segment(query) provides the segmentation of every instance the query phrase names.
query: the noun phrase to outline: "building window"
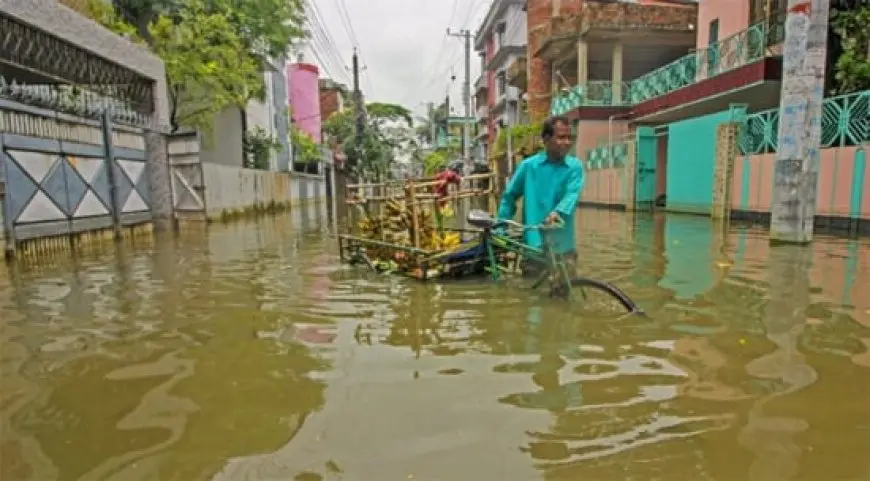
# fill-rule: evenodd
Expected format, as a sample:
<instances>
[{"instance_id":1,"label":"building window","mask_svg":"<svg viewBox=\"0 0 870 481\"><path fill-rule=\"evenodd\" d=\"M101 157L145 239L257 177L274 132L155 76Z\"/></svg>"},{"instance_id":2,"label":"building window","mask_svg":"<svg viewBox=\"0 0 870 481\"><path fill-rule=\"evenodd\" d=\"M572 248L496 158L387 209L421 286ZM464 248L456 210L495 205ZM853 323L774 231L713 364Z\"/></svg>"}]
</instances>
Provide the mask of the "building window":
<instances>
[{"instance_id":1,"label":"building window","mask_svg":"<svg viewBox=\"0 0 870 481\"><path fill-rule=\"evenodd\" d=\"M506 29L506 23L502 22L496 26L496 43L499 49L504 46Z\"/></svg>"},{"instance_id":2,"label":"building window","mask_svg":"<svg viewBox=\"0 0 870 481\"><path fill-rule=\"evenodd\" d=\"M712 46L718 42L719 30L719 19L714 19L716 20L711 21L709 25L708 38L708 45Z\"/></svg>"},{"instance_id":3,"label":"building window","mask_svg":"<svg viewBox=\"0 0 870 481\"><path fill-rule=\"evenodd\" d=\"M499 97L506 94L507 91L506 72L502 71L497 74L497 94Z\"/></svg>"}]
</instances>

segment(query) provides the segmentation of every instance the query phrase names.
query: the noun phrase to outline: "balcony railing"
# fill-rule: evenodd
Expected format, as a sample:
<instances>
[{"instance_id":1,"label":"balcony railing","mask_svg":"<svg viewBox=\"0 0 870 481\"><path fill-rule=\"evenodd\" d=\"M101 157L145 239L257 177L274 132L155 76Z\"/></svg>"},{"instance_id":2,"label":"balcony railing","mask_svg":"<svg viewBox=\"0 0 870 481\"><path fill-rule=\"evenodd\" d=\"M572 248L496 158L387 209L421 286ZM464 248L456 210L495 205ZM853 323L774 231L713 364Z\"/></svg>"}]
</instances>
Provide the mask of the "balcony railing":
<instances>
[{"instance_id":1,"label":"balcony railing","mask_svg":"<svg viewBox=\"0 0 870 481\"><path fill-rule=\"evenodd\" d=\"M870 90L828 98L823 103L821 148L826 148L870 144L870 94ZM745 126L741 134L739 145L741 152L746 155L777 152L779 109L772 109L747 116Z\"/></svg>"},{"instance_id":2,"label":"balcony railing","mask_svg":"<svg viewBox=\"0 0 870 481\"><path fill-rule=\"evenodd\" d=\"M630 106L630 82L594 81L589 81L582 85L576 86L558 95L553 99L551 111L553 115L560 115L582 106Z\"/></svg>"},{"instance_id":3,"label":"balcony railing","mask_svg":"<svg viewBox=\"0 0 870 481\"><path fill-rule=\"evenodd\" d=\"M777 16L775 21L767 20L754 24L742 31L704 49L692 53L648 73L630 82L623 82L618 89L612 82L602 81L587 82L586 88L577 87L553 98L551 114L558 115L582 106L621 106L638 104L757 61L767 56L769 47L782 43L784 29L779 25L783 17Z\"/></svg>"}]
</instances>

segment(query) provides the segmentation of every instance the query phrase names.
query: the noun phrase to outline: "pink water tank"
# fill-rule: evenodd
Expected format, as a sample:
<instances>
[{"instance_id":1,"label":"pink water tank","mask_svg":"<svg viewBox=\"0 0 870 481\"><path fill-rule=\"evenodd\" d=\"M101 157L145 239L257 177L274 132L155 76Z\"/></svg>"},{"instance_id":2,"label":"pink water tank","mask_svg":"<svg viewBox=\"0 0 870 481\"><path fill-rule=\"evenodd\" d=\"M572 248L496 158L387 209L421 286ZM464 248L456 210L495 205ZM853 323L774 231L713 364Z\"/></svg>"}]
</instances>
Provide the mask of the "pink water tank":
<instances>
[{"instance_id":1,"label":"pink water tank","mask_svg":"<svg viewBox=\"0 0 870 481\"><path fill-rule=\"evenodd\" d=\"M292 119L296 127L310 135L317 143L321 143L321 121L319 91L319 70L316 65L305 63L286 64L285 75L287 79L288 102L292 115Z\"/></svg>"}]
</instances>

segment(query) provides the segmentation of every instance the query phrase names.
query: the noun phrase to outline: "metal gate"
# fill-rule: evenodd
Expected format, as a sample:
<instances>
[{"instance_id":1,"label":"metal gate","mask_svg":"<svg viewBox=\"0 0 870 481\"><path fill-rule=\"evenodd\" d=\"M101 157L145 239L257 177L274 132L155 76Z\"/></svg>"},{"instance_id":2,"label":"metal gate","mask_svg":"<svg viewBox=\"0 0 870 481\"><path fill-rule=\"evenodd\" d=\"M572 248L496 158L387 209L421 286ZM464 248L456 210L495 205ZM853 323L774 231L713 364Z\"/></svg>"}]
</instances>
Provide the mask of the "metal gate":
<instances>
[{"instance_id":1,"label":"metal gate","mask_svg":"<svg viewBox=\"0 0 870 481\"><path fill-rule=\"evenodd\" d=\"M123 126L113 126L107 115L103 117L102 122L75 117L6 101L0 101L0 164L5 186L3 197L3 218L7 252L13 252L16 245L39 238L74 237L74 234L98 230L114 230L117 236L123 227L151 223L150 180L146 159L144 133L139 129Z\"/></svg>"}]
</instances>

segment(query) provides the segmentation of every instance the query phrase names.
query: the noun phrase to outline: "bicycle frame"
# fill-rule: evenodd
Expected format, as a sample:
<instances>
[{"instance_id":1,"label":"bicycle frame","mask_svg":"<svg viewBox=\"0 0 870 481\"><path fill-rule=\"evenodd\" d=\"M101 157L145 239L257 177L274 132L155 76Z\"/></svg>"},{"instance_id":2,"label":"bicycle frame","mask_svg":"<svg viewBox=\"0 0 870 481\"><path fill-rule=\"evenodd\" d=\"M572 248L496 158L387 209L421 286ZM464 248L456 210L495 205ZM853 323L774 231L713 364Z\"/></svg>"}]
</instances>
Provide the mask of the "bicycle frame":
<instances>
[{"instance_id":1,"label":"bicycle frame","mask_svg":"<svg viewBox=\"0 0 870 481\"><path fill-rule=\"evenodd\" d=\"M491 277L495 282L502 277L502 267L498 262L497 250L514 253L517 257L544 266L544 270L530 286L534 289L539 287L548 280L551 282L551 294L560 293L570 298L571 290L571 274L568 270L566 263L551 249L548 234L554 230L562 228L564 224L560 223L549 226L524 226L508 221L495 222L490 228L483 228L482 239L486 249ZM502 227L514 227L523 231L535 229L540 231L544 239L544 248L536 248L517 240L508 234L501 234L493 230Z\"/></svg>"}]
</instances>

